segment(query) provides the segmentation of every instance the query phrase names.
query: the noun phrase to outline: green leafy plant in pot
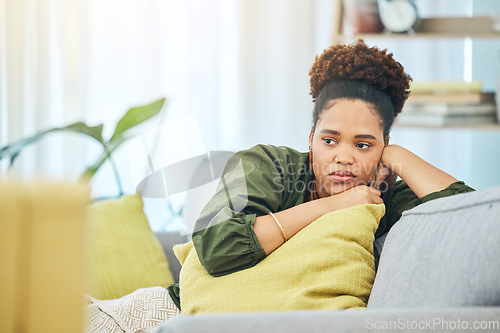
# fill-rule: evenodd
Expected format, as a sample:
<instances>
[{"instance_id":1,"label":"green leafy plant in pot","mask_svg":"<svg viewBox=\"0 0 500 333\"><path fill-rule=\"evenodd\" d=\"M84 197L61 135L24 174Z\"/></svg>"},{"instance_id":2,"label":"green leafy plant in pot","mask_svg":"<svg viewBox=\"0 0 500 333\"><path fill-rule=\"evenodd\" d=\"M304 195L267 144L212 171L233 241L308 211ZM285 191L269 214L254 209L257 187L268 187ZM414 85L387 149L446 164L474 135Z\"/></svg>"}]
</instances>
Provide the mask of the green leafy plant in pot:
<instances>
[{"instance_id":1,"label":"green leafy plant in pot","mask_svg":"<svg viewBox=\"0 0 500 333\"><path fill-rule=\"evenodd\" d=\"M50 133L66 131L79 133L90 137L98 141L103 146L103 151L94 163L86 168L80 178L80 181L89 182L103 164L109 159L113 168L120 194L121 196L123 192L117 169L110 157L113 152L123 143L129 138L127 135L130 129L159 114L165 103L165 97L150 104L129 109L118 122L110 139L106 140L102 137L103 123L95 126L90 126L82 122L77 122L66 126L49 129L38 133L32 136L21 139L3 147L0 151L0 160L6 158L10 158L10 167L12 167L21 150L27 146L40 140Z\"/></svg>"}]
</instances>

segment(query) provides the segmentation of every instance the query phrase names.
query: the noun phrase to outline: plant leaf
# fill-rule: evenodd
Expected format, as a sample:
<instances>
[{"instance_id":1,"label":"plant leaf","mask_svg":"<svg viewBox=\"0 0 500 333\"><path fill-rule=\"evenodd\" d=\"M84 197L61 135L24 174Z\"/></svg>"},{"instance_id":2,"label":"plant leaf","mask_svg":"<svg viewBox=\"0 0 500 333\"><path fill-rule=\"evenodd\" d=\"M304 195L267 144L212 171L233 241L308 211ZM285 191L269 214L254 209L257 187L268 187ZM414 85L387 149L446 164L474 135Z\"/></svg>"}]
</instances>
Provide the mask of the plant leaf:
<instances>
[{"instance_id":1,"label":"plant leaf","mask_svg":"<svg viewBox=\"0 0 500 333\"><path fill-rule=\"evenodd\" d=\"M104 145L105 144L104 140L102 136L103 124L100 124L96 126L89 126L82 122L78 122L76 123L75 123L59 129L60 130L68 130L80 133L85 134L92 137Z\"/></svg>"},{"instance_id":2,"label":"plant leaf","mask_svg":"<svg viewBox=\"0 0 500 333\"><path fill-rule=\"evenodd\" d=\"M136 107L129 109L125 115L121 118L117 124L114 132L109 142L115 141L122 136L124 132L158 114L161 110L165 102L165 98L163 98L150 104L144 106Z\"/></svg>"},{"instance_id":3,"label":"plant leaf","mask_svg":"<svg viewBox=\"0 0 500 333\"><path fill-rule=\"evenodd\" d=\"M100 154L96 162L87 168L84 172L80 178L80 180L87 182L91 179L98 170L111 155L121 144L127 140L127 138L121 138L116 140L108 145L104 147L104 151Z\"/></svg>"},{"instance_id":4,"label":"plant leaf","mask_svg":"<svg viewBox=\"0 0 500 333\"><path fill-rule=\"evenodd\" d=\"M126 112L126 114L121 118L117 124L113 135L106 146L104 151L98 158L95 163L87 168L82 175L80 179L87 182L91 179L112 153L115 150L124 142L128 140L123 134L128 130L158 114L161 110L165 102L165 97L159 100L144 106L132 108Z\"/></svg>"},{"instance_id":5,"label":"plant leaf","mask_svg":"<svg viewBox=\"0 0 500 333\"><path fill-rule=\"evenodd\" d=\"M102 133L103 125L101 124L94 126L89 126L82 122L78 122L64 127L53 128L36 134L30 137L24 138L4 147L0 151L0 160L10 155L10 165L12 166L20 152L24 147L41 139L45 136L50 133L67 130L87 135L95 139L104 145L104 141L102 137Z\"/></svg>"}]
</instances>

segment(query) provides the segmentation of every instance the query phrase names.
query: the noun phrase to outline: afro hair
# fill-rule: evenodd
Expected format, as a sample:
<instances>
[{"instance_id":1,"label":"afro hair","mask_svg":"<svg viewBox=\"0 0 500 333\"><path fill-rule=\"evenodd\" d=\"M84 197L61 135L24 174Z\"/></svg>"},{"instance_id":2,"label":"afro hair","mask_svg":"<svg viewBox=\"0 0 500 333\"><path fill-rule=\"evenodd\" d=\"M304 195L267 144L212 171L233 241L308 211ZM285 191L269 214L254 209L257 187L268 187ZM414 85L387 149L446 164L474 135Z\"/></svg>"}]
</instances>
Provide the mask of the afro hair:
<instances>
[{"instance_id":1,"label":"afro hair","mask_svg":"<svg viewBox=\"0 0 500 333\"><path fill-rule=\"evenodd\" d=\"M311 93L314 101L315 101L323 87L329 82L336 80L354 80L365 83L378 89L388 95L394 107L394 116L397 116L402 110L404 104L409 95L411 77L405 73L402 65L393 58L393 53L387 53L387 49L381 50L376 47L368 47L363 40L359 39L356 43L342 45L340 44L334 45L325 50L320 56L316 56L315 60L309 72Z\"/></svg>"}]
</instances>

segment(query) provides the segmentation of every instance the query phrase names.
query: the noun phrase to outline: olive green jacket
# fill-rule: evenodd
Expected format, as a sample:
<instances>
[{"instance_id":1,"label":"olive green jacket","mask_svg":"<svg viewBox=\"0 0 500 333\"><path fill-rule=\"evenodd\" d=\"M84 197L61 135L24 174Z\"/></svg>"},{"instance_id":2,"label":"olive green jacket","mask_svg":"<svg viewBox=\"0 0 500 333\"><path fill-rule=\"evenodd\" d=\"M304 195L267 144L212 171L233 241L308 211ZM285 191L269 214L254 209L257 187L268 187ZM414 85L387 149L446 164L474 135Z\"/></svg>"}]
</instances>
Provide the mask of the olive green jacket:
<instances>
[{"instance_id":1,"label":"olive green jacket","mask_svg":"<svg viewBox=\"0 0 500 333\"><path fill-rule=\"evenodd\" d=\"M288 209L303 203L307 200L314 177L309 167L308 153L302 153L287 147L278 147L270 145L259 145L237 153L227 162L215 194L202 211L193 231L192 237L200 262L211 275L220 276L254 266L266 256L253 230L256 217ZM381 220L375 238L383 235L398 221L402 213L424 202L438 198L474 190L461 182L452 183L448 188L419 199L404 182L398 181L395 186L382 196L387 211ZM173 300L178 302L179 290L177 284L169 287Z\"/></svg>"}]
</instances>

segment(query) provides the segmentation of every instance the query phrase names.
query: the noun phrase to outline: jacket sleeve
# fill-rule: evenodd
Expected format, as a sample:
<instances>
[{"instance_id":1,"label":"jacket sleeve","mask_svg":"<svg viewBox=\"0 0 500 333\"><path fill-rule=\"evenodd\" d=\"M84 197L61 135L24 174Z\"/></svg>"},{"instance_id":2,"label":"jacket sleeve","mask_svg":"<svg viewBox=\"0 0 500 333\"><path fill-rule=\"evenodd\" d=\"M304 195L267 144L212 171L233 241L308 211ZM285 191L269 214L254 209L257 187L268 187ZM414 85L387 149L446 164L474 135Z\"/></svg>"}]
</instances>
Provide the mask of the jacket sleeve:
<instances>
[{"instance_id":1,"label":"jacket sleeve","mask_svg":"<svg viewBox=\"0 0 500 333\"><path fill-rule=\"evenodd\" d=\"M278 211L281 207L283 192L283 172L280 166L284 161L280 161L272 151L273 146L257 146L248 150L237 153L229 160L225 167L215 193L204 208L195 224L192 239L200 261L210 275L220 276L251 267L263 259L266 255L255 234L253 228L257 216L266 215L270 211Z\"/></svg>"},{"instance_id":2,"label":"jacket sleeve","mask_svg":"<svg viewBox=\"0 0 500 333\"><path fill-rule=\"evenodd\" d=\"M462 193L474 191L474 189L468 186L463 181L456 182L451 184L446 188L440 191L434 192L427 195L420 199L413 192L403 181L398 181L391 190L384 194L383 198L386 209L386 213L383 218L382 218L375 236L377 238L388 232L391 227L401 218L403 212L413 208L423 203L436 199Z\"/></svg>"}]
</instances>

